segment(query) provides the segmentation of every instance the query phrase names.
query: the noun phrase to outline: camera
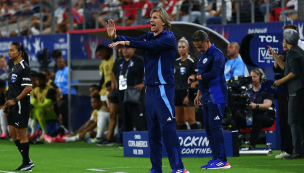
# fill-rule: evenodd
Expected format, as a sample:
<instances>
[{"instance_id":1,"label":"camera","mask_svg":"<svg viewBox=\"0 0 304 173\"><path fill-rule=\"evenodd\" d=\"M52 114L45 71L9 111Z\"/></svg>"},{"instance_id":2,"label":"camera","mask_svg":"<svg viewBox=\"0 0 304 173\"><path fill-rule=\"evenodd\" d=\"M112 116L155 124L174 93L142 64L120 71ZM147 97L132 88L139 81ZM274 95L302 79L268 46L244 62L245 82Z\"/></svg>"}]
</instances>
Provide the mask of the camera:
<instances>
[{"instance_id":1,"label":"camera","mask_svg":"<svg viewBox=\"0 0 304 173\"><path fill-rule=\"evenodd\" d=\"M45 48L44 48L41 54L38 54L38 62L40 65L39 70L42 71L48 68L49 62L50 64L52 60L50 58L50 54L49 49Z\"/></svg>"},{"instance_id":2,"label":"camera","mask_svg":"<svg viewBox=\"0 0 304 173\"><path fill-rule=\"evenodd\" d=\"M252 111L248 106L250 103L250 97L248 93L248 90L249 86L252 82L252 78L249 76L250 77L238 76L234 76L229 80L227 81L228 93L228 102L226 106L225 117L224 117L222 125L224 130L234 130L236 129L236 125L234 119L237 118L246 118L247 124L251 125L250 124L252 121Z\"/></svg>"}]
</instances>

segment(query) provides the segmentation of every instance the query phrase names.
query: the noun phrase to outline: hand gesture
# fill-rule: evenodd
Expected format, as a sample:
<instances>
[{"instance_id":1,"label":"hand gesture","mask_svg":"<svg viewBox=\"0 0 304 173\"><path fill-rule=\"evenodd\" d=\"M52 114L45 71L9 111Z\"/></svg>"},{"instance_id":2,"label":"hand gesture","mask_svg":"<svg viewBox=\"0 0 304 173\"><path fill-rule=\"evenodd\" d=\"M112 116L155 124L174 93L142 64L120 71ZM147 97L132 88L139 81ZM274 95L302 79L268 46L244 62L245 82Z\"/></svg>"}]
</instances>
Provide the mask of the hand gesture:
<instances>
[{"instance_id":1,"label":"hand gesture","mask_svg":"<svg viewBox=\"0 0 304 173\"><path fill-rule=\"evenodd\" d=\"M268 46L269 50L268 48L268 54L272 57L273 57L275 53L272 47L270 46Z\"/></svg>"},{"instance_id":2,"label":"hand gesture","mask_svg":"<svg viewBox=\"0 0 304 173\"><path fill-rule=\"evenodd\" d=\"M118 49L126 46L126 42L124 41L117 41L117 42L109 44L108 46L111 48L115 47L114 48L114 50L117 50Z\"/></svg>"},{"instance_id":3,"label":"hand gesture","mask_svg":"<svg viewBox=\"0 0 304 173\"><path fill-rule=\"evenodd\" d=\"M279 80L274 81L273 85L276 87L280 86L281 84L282 86L282 80L281 79Z\"/></svg>"},{"instance_id":4,"label":"hand gesture","mask_svg":"<svg viewBox=\"0 0 304 173\"><path fill-rule=\"evenodd\" d=\"M111 18L106 24L107 32L109 37L113 40L116 38L116 34L115 23Z\"/></svg>"}]
</instances>

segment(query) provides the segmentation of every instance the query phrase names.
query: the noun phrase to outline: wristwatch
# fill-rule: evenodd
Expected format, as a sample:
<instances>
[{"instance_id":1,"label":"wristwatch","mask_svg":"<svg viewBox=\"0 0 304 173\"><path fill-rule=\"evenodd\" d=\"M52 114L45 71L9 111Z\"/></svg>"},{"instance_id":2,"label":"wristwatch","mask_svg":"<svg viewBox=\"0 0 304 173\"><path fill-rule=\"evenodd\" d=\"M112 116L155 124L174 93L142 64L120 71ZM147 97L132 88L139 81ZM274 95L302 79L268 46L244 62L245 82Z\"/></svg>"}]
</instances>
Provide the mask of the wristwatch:
<instances>
[{"instance_id":1,"label":"wristwatch","mask_svg":"<svg viewBox=\"0 0 304 173\"><path fill-rule=\"evenodd\" d=\"M259 104L256 104L256 109L260 108L259 107Z\"/></svg>"},{"instance_id":2,"label":"wristwatch","mask_svg":"<svg viewBox=\"0 0 304 173\"><path fill-rule=\"evenodd\" d=\"M13 101L18 102L17 98L15 98L17 97L13 98Z\"/></svg>"}]
</instances>

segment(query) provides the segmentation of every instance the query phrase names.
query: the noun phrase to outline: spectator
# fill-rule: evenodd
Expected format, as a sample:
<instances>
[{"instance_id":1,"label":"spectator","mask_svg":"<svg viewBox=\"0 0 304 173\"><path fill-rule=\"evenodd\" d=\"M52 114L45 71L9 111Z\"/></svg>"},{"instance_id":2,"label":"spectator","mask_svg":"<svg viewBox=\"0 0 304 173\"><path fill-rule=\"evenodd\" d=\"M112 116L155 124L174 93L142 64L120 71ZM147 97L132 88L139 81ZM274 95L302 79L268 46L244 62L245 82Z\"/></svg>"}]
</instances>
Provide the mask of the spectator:
<instances>
[{"instance_id":1,"label":"spectator","mask_svg":"<svg viewBox=\"0 0 304 173\"><path fill-rule=\"evenodd\" d=\"M284 31L283 37L284 37L283 43L286 44L288 51L286 58L284 69L284 78L274 81L274 86L279 86L285 83L287 83L289 95L288 102L288 123L291 129L293 147L293 153L289 157L285 157L285 159L296 159L303 158L303 149L301 145L302 141L301 133L303 132L303 127L301 121L303 121L302 112L304 105L304 85L303 83L304 79L303 75L304 71L303 67L304 65L304 51L297 45L299 40L299 33L293 29L289 29ZM269 50L271 55L275 53L271 46Z\"/></svg>"},{"instance_id":2,"label":"spectator","mask_svg":"<svg viewBox=\"0 0 304 173\"><path fill-rule=\"evenodd\" d=\"M225 77L226 81L231 79L231 77L236 76L248 76L248 71L245 64L239 54L239 51L240 47L238 43L234 42L231 43L227 45L227 55L229 59L225 64Z\"/></svg>"},{"instance_id":3,"label":"spectator","mask_svg":"<svg viewBox=\"0 0 304 173\"><path fill-rule=\"evenodd\" d=\"M0 55L0 79L3 80L7 80L8 78L9 71L8 70L7 62L6 58L2 55Z\"/></svg>"},{"instance_id":4,"label":"spectator","mask_svg":"<svg viewBox=\"0 0 304 173\"><path fill-rule=\"evenodd\" d=\"M153 5L150 1L146 0L139 0L139 2L135 2L132 7L133 10L134 8L133 15L134 17L135 15L134 23L131 25L137 25L137 9L142 9L141 14L142 19L141 24L149 24L150 22L150 14L153 7Z\"/></svg>"},{"instance_id":5,"label":"spectator","mask_svg":"<svg viewBox=\"0 0 304 173\"><path fill-rule=\"evenodd\" d=\"M206 17L206 21L207 25L210 24L221 24L222 22L222 15L221 17L222 11L222 0L217 0L216 3L216 11L213 11L213 10L209 12L209 16ZM231 22L232 16L232 5L230 0L225 0L226 4L226 18L227 22Z\"/></svg>"},{"instance_id":6,"label":"spectator","mask_svg":"<svg viewBox=\"0 0 304 173\"><path fill-rule=\"evenodd\" d=\"M95 28L96 22L95 23L96 19L94 18L96 18L99 11L102 10L103 6L103 2L100 0L88 0L88 1L85 5L86 10L86 14L84 14L86 19L86 28L89 29ZM82 28L82 26L79 26L79 28Z\"/></svg>"},{"instance_id":7,"label":"spectator","mask_svg":"<svg viewBox=\"0 0 304 173\"><path fill-rule=\"evenodd\" d=\"M39 123L42 130L42 134L39 139L40 141L44 139L45 138L43 138L45 134L48 134L46 123L47 120L57 120L57 115L55 112L55 107L54 103L56 103L56 93L55 89L51 86L46 84L46 77L43 73L38 73L36 77L36 82L37 86L33 91L33 95L34 97L32 98L31 105L34 107L35 111L34 113Z\"/></svg>"},{"instance_id":8,"label":"spectator","mask_svg":"<svg viewBox=\"0 0 304 173\"><path fill-rule=\"evenodd\" d=\"M180 15L179 21L186 22L190 22L200 24L201 18L201 13L198 5L193 5L191 9L191 13L190 14L189 7L189 0L186 0L182 2L181 7L179 13L179 17ZM208 1L206 0L205 1L205 7L209 6L208 5ZM209 16L209 13L207 12L205 13L206 17ZM190 19L190 15L191 17L191 22Z\"/></svg>"},{"instance_id":9,"label":"spectator","mask_svg":"<svg viewBox=\"0 0 304 173\"><path fill-rule=\"evenodd\" d=\"M251 5L250 1L246 0L242 0L240 1L236 0L232 0L232 17L233 21L237 21L236 16L237 18L237 2L239 2L240 19L240 23L250 23L251 21Z\"/></svg>"},{"instance_id":10,"label":"spectator","mask_svg":"<svg viewBox=\"0 0 304 173\"><path fill-rule=\"evenodd\" d=\"M269 0L269 12L274 8L280 6L281 4L280 5L281 1L280 3L281 0ZM263 15L266 15L267 11L266 12L267 8L267 2L266 4L265 0L261 0L260 3L260 10Z\"/></svg>"},{"instance_id":11,"label":"spectator","mask_svg":"<svg viewBox=\"0 0 304 173\"><path fill-rule=\"evenodd\" d=\"M76 99L77 92L75 88L72 86L71 85L70 92L72 97L71 100L68 100L68 92L69 88L68 83L68 72L69 68L66 65L66 61L61 57L57 59L57 62L58 70L56 73L54 83L60 88L62 93L62 97L60 105L60 111L62 114L63 119L63 123L64 127L69 127L69 122L68 115L69 117L68 106L69 101L70 102L72 107L73 105L73 103Z\"/></svg>"},{"instance_id":12,"label":"spectator","mask_svg":"<svg viewBox=\"0 0 304 173\"><path fill-rule=\"evenodd\" d=\"M126 26L130 26L134 21L135 20L135 16L133 16L134 12L134 10L132 8L133 4L133 0L121 0L120 3L121 6L123 11L125 11L125 17L124 15L125 20L125 24ZM121 18L114 23L117 25L121 25L123 18ZM122 12L120 16L122 16L123 13Z\"/></svg>"},{"instance_id":13,"label":"spectator","mask_svg":"<svg viewBox=\"0 0 304 173\"><path fill-rule=\"evenodd\" d=\"M4 80L0 80L0 125L1 129L0 127L1 132L0 135L0 139L6 139L8 136L8 127L5 113L3 112L2 108L4 105L6 101L6 82Z\"/></svg>"},{"instance_id":14,"label":"spectator","mask_svg":"<svg viewBox=\"0 0 304 173\"><path fill-rule=\"evenodd\" d=\"M236 123L238 128L242 128L247 127L252 125L251 135L250 140L250 144L249 149L251 150L255 149L257 143L261 132L262 128L270 127L274 124L275 118L273 111L268 112L268 111L270 107L274 107L272 94L270 94L260 90L261 88L261 79L266 78L264 72L259 68L251 71L252 83L253 88L249 90L250 102L249 107L252 111L252 117L249 117L249 113L247 113L244 118L238 118L236 119ZM247 122L246 118L245 117L247 116L252 120L252 124Z\"/></svg>"}]
</instances>

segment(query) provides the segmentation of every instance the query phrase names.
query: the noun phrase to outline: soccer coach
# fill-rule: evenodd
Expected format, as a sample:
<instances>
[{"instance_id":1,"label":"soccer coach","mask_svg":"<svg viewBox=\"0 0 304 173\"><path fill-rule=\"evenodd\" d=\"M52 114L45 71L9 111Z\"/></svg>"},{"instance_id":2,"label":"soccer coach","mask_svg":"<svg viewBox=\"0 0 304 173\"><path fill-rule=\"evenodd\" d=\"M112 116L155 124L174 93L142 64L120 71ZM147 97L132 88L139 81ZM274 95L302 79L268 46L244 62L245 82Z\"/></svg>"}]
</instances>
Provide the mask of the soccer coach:
<instances>
[{"instance_id":1,"label":"soccer coach","mask_svg":"<svg viewBox=\"0 0 304 173\"><path fill-rule=\"evenodd\" d=\"M199 81L199 88L194 102L196 106L201 106L203 103L203 111L205 128L207 135L212 151L213 158L205 165L200 168L204 169L226 169L231 167L228 162L226 158L225 150L224 141L222 130L222 121L225 109L225 105L227 101L227 90L226 81L224 75L225 62L225 58L221 50L220 50L210 43L209 37L207 33L201 30L198 30L193 34L192 39L194 45L201 54L198 64L198 74L196 77L192 76L189 77L188 82Z\"/></svg>"},{"instance_id":2,"label":"soccer coach","mask_svg":"<svg viewBox=\"0 0 304 173\"><path fill-rule=\"evenodd\" d=\"M168 15L164 9L159 7L152 10L150 14L151 18L150 22L152 31L137 38L116 35L115 25L113 20L109 20L107 24L107 30L109 37L115 42L109 45L109 47L117 49L126 46L144 50L144 55L145 79L144 83L146 87L146 106L148 130L149 135L150 153L150 158L152 165L151 173L162 173L162 150L161 137L163 140L168 156L171 168L172 168L172 173L189 173L184 167L182 162L178 137L177 138L176 127L174 99L175 88L174 73L174 64L177 47L177 45L174 34L170 31L171 27Z\"/></svg>"}]
</instances>

